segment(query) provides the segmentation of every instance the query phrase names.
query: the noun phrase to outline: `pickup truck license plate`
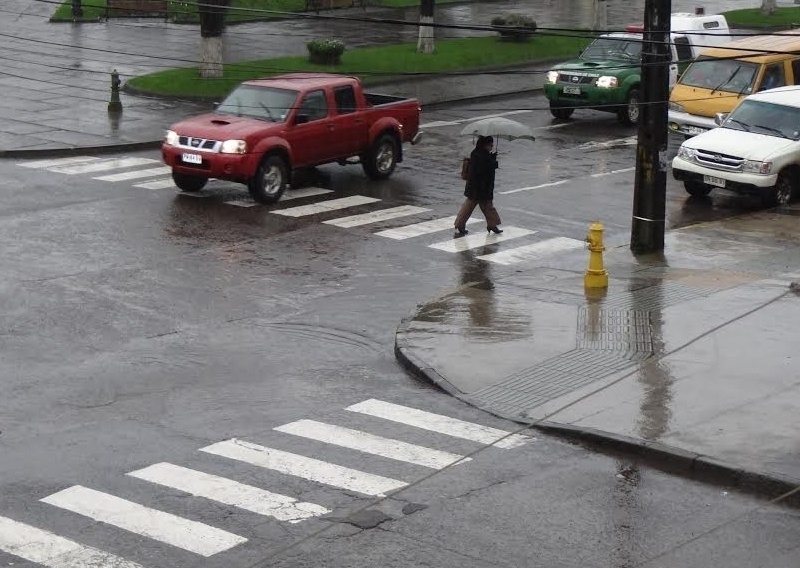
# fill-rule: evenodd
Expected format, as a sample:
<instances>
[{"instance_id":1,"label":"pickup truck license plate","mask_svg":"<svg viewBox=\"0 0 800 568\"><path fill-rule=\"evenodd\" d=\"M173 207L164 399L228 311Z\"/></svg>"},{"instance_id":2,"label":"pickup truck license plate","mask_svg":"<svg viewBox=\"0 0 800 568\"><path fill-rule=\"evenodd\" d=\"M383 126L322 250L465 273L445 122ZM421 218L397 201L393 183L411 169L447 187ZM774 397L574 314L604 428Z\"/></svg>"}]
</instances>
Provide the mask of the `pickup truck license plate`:
<instances>
[{"instance_id":1,"label":"pickup truck license plate","mask_svg":"<svg viewBox=\"0 0 800 568\"><path fill-rule=\"evenodd\" d=\"M202 164L202 156L198 154L182 153L182 161L186 163L197 164Z\"/></svg>"},{"instance_id":2,"label":"pickup truck license plate","mask_svg":"<svg viewBox=\"0 0 800 568\"><path fill-rule=\"evenodd\" d=\"M726 180L715 176L703 175L703 181L705 184L723 188L726 186Z\"/></svg>"},{"instance_id":3,"label":"pickup truck license plate","mask_svg":"<svg viewBox=\"0 0 800 568\"><path fill-rule=\"evenodd\" d=\"M581 91L580 87L574 86L564 86L562 91L566 94L580 95Z\"/></svg>"},{"instance_id":4,"label":"pickup truck license plate","mask_svg":"<svg viewBox=\"0 0 800 568\"><path fill-rule=\"evenodd\" d=\"M704 132L706 132L707 129L695 126L687 125L685 128L686 133L690 135L698 135Z\"/></svg>"}]
</instances>

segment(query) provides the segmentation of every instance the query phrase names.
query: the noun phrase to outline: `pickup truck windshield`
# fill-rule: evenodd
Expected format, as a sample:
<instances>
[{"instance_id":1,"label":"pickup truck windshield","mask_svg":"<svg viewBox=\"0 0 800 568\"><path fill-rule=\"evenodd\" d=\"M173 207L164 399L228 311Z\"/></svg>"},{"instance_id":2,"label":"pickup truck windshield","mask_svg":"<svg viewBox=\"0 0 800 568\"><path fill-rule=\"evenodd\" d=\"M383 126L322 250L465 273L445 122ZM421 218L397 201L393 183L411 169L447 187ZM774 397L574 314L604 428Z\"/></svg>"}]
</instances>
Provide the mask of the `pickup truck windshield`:
<instances>
[{"instance_id":1,"label":"pickup truck windshield","mask_svg":"<svg viewBox=\"0 0 800 568\"><path fill-rule=\"evenodd\" d=\"M750 100L746 99L733 111L721 126L729 129L746 131L795 140L800 140L800 108L759 101Z\"/></svg>"},{"instance_id":2,"label":"pickup truck windshield","mask_svg":"<svg viewBox=\"0 0 800 568\"><path fill-rule=\"evenodd\" d=\"M298 91L250 85L240 85L226 97L222 103L216 108L215 113L232 115L276 122L284 122L289 111L294 106L298 95Z\"/></svg>"},{"instance_id":3,"label":"pickup truck windshield","mask_svg":"<svg viewBox=\"0 0 800 568\"><path fill-rule=\"evenodd\" d=\"M595 40L580 54L580 59L595 61L603 61L611 59L622 60L638 61L641 54L642 42L629 38L614 38L606 35Z\"/></svg>"},{"instance_id":4,"label":"pickup truck windshield","mask_svg":"<svg viewBox=\"0 0 800 568\"><path fill-rule=\"evenodd\" d=\"M710 58L701 56L689 66L680 78L679 83L684 85L719 91L731 92L739 94L751 94L753 87L753 82L758 68L757 64L731 59L722 59Z\"/></svg>"}]
</instances>

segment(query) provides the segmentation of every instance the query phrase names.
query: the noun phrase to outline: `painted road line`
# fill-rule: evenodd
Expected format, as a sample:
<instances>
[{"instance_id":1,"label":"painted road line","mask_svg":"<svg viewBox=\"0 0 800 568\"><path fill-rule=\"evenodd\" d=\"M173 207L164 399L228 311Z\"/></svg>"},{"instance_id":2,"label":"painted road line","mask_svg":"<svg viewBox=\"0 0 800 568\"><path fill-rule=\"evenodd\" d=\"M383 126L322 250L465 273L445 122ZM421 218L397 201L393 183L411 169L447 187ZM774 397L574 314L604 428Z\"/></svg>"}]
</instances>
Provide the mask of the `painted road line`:
<instances>
[{"instance_id":1,"label":"painted road line","mask_svg":"<svg viewBox=\"0 0 800 568\"><path fill-rule=\"evenodd\" d=\"M444 126L458 125L467 122L474 122L482 119L514 115L533 112L530 110L515 110L492 114L454 120L450 121L434 121L420 125L420 129Z\"/></svg>"},{"instance_id":2,"label":"painted road line","mask_svg":"<svg viewBox=\"0 0 800 568\"><path fill-rule=\"evenodd\" d=\"M573 180L559 180L561 181L552 182L538 185L534 186L530 186L506 191L498 192L501 194L511 194L520 192L525 191L533 190L542 188L556 186L565 184Z\"/></svg>"},{"instance_id":3,"label":"painted road line","mask_svg":"<svg viewBox=\"0 0 800 568\"><path fill-rule=\"evenodd\" d=\"M126 560L120 557L92 547L82 545L49 532L5 517L0 517L0 550L16 557L51 568L143 568L140 564Z\"/></svg>"},{"instance_id":4,"label":"painted road line","mask_svg":"<svg viewBox=\"0 0 800 568\"><path fill-rule=\"evenodd\" d=\"M428 211L430 209L419 207L406 205L350 216L324 221L324 224L328 224L344 228L349 228L363 225L376 223L397 218L414 215Z\"/></svg>"},{"instance_id":5,"label":"painted road line","mask_svg":"<svg viewBox=\"0 0 800 568\"><path fill-rule=\"evenodd\" d=\"M322 461L235 439L232 439L201 448L200 451L248 463L285 474L303 478L316 482L368 495L383 496L388 492L405 487L407 483L396 480L352 469Z\"/></svg>"},{"instance_id":6,"label":"painted road line","mask_svg":"<svg viewBox=\"0 0 800 568\"><path fill-rule=\"evenodd\" d=\"M332 193L332 190L316 187L305 187L284 192L279 201L282 202L307 197Z\"/></svg>"},{"instance_id":7,"label":"painted road line","mask_svg":"<svg viewBox=\"0 0 800 568\"><path fill-rule=\"evenodd\" d=\"M582 144L572 149L581 150L587 150L604 149L616 147L622 147L638 144L638 136L631 136L629 137L611 140L601 142L593 141Z\"/></svg>"},{"instance_id":8,"label":"painted road line","mask_svg":"<svg viewBox=\"0 0 800 568\"><path fill-rule=\"evenodd\" d=\"M502 234L487 233L482 231L474 234L469 234L465 236L451 239L429 245L429 247L447 252L455 253L486 246L492 245L512 239L534 234L535 231L513 227L506 227Z\"/></svg>"},{"instance_id":9,"label":"painted road line","mask_svg":"<svg viewBox=\"0 0 800 568\"><path fill-rule=\"evenodd\" d=\"M384 230L374 233L376 235L397 240L403 240L449 229L454 231L455 216L448 217L426 221L395 228ZM479 222L478 218L470 218L466 224L469 225Z\"/></svg>"},{"instance_id":10,"label":"painted road line","mask_svg":"<svg viewBox=\"0 0 800 568\"><path fill-rule=\"evenodd\" d=\"M116 159L99 160L84 164L69 165L47 168L47 170L52 172L71 175L92 173L117 169L134 167L159 163L159 160L144 158L114 158Z\"/></svg>"},{"instance_id":11,"label":"painted road line","mask_svg":"<svg viewBox=\"0 0 800 568\"><path fill-rule=\"evenodd\" d=\"M595 178L622 173L626 173L628 172L635 171L636 167L627 168L605 172L593 174L589 177Z\"/></svg>"},{"instance_id":12,"label":"painted road line","mask_svg":"<svg viewBox=\"0 0 800 568\"><path fill-rule=\"evenodd\" d=\"M491 444L499 448L513 448L519 446L535 438L517 434L512 434L507 431L477 424L450 417L375 399L369 399L346 408L346 410L356 412L375 417L458 438L485 444Z\"/></svg>"},{"instance_id":13,"label":"painted road line","mask_svg":"<svg viewBox=\"0 0 800 568\"><path fill-rule=\"evenodd\" d=\"M240 207L249 208L258 205L255 201L235 200L225 201L225 204Z\"/></svg>"},{"instance_id":14,"label":"painted road line","mask_svg":"<svg viewBox=\"0 0 800 568\"><path fill-rule=\"evenodd\" d=\"M46 169L46 168L98 161L100 158L88 156L77 156L73 157L69 157L46 160L40 160L29 162L20 163L19 165L28 168L41 168Z\"/></svg>"},{"instance_id":15,"label":"painted road line","mask_svg":"<svg viewBox=\"0 0 800 568\"><path fill-rule=\"evenodd\" d=\"M150 177L165 175L171 173L171 168L167 166L156 167L143 170L138 170L103 176L92 178L97 180L115 182Z\"/></svg>"},{"instance_id":16,"label":"painted road line","mask_svg":"<svg viewBox=\"0 0 800 568\"><path fill-rule=\"evenodd\" d=\"M165 178L165 179L149 181L143 183L135 184L134 187L156 190L160 189L177 188L172 178Z\"/></svg>"},{"instance_id":17,"label":"painted road line","mask_svg":"<svg viewBox=\"0 0 800 568\"><path fill-rule=\"evenodd\" d=\"M247 539L211 526L157 510L98 491L77 485L41 499L41 501L119 528L208 557L231 548L247 541Z\"/></svg>"},{"instance_id":18,"label":"painted road line","mask_svg":"<svg viewBox=\"0 0 800 568\"><path fill-rule=\"evenodd\" d=\"M218 502L291 523L295 523L331 512L327 509L312 503L301 502L291 497L274 493L229 479L197 471L168 463L158 463L137 471L130 472L127 475Z\"/></svg>"},{"instance_id":19,"label":"painted road line","mask_svg":"<svg viewBox=\"0 0 800 568\"><path fill-rule=\"evenodd\" d=\"M348 197L330 200L313 204L271 211L271 213L292 217L299 217L329 212L333 211L380 201L379 199L358 195Z\"/></svg>"},{"instance_id":20,"label":"painted road line","mask_svg":"<svg viewBox=\"0 0 800 568\"><path fill-rule=\"evenodd\" d=\"M434 121L422 124L418 127L421 129L448 126L452 126L460 124L459 120L454 121Z\"/></svg>"},{"instance_id":21,"label":"painted road line","mask_svg":"<svg viewBox=\"0 0 800 568\"><path fill-rule=\"evenodd\" d=\"M490 254L478 256L477 258L483 260L505 265L509 265L521 262L533 260L553 255L557 253L584 248L587 245L585 241L563 237L556 237L544 241L511 249L505 250Z\"/></svg>"},{"instance_id":22,"label":"painted road line","mask_svg":"<svg viewBox=\"0 0 800 568\"><path fill-rule=\"evenodd\" d=\"M428 448L343 427L332 425L311 420L301 420L274 428L275 430L383 457L436 469L441 469L457 462L471 461L460 455Z\"/></svg>"}]
</instances>

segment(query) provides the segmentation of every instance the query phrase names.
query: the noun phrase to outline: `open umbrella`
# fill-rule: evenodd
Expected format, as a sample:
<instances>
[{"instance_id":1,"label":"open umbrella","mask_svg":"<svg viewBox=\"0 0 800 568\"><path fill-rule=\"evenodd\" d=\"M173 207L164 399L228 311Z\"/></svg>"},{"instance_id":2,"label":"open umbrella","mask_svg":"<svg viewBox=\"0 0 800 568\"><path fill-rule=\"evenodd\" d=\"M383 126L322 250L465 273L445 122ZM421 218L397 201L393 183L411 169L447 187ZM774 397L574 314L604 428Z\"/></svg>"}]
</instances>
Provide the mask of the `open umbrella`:
<instances>
[{"instance_id":1,"label":"open umbrella","mask_svg":"<svg viewBox=\"0 0 800 568\"><path fill-rule=\"evenodd\" d=\"M490 117L475 121L465 126L460 133L462 136L491 136L508 140L527 139L533 141L535 138L530 127L516 121L501 117Z\"/></svg>"}]
</instances>

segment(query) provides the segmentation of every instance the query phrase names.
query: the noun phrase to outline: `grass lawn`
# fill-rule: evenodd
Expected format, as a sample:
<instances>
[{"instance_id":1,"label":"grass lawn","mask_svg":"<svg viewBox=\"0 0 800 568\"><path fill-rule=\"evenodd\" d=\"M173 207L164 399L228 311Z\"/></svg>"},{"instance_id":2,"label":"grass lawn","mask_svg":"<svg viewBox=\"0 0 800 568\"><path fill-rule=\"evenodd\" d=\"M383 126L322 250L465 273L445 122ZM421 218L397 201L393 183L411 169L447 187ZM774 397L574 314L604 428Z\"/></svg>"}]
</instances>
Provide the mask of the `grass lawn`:
<instances>
[{"instance_id":1,"label":"grass lawn","mask_svg":"<svg viewBox=\"0 0 800 568\"><path fill-rule=\"evenodd\" d=\"M227 22L238 22L266 20L285 17L284 12L293 13L306 11L306 0L233 0L227 16ZM168 19L173 22L186 23L199 23L197 12L197 0L168 0ZM83 20L90 20L105 19L107 0L82 0ZM419 0L363 0L368 6L397 7L419 6ZM50 21L72 21L72 0L65 0L56 10ZM437 5L456 2L462 2L466 0L436 0ZM318 0L324 5L333 0ZM320 13L330 12L330 10L324 10Z\"/></svg>"},{"instance_id":2,"label":"grass lawn","mask_svg":"<svg viewBox=\"0 0 800 568\"><path fill-rule=\"evenodd\" d=\"M172 69L132 78L125 84L136 91L155 95L218 100L243 80L290 72L314 71L332 72L358 76L368 85L410 74L434 74L573 57L590 42L589 38L547 35L535 37L527 42L513 42L501 41L495 36L436 40L436 53L427 55L416 52L416 43L354 49L343 53L340 65L328 66L308 63L308 56L294 56L271 59L249 61L225 65L223 78L216 79L201 79L197 67Z\"/></svg>"},{"instance_id":3,"label":"grass lawn","mask_svg":"<svg viewBox=\"0 0 800 568\"><path fill-rule=\"evenodd\" d=\"M778 7L771 16L762 15L759 8L735 10L724 13L729 25L735 25L739 27L756 29L761 28L795 26L800 26L800 7Z\"/></svg>"}]
</instances>

